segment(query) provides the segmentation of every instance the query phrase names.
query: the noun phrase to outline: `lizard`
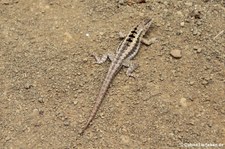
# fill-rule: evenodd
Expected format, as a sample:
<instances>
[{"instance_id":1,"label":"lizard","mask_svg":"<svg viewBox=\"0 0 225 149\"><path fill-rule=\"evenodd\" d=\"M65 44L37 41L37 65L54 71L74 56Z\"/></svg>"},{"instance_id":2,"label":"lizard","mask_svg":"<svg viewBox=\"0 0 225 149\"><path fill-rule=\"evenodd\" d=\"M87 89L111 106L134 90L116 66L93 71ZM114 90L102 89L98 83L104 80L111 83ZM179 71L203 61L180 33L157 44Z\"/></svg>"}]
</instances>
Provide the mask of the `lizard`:
<instances>
[{"instance_id":1,"label":"lizard","mask_svg":"<svg viewBox=\"0 0 225 149\"><path fill-rule=\"evenodd\" d=\"M138 67L131 60L135 57L138 52L140 48L141 43L143 43L147 45L147 40L143 37L149 29L152 23L152 19L148 18L149 19L145 19L131 30L130 31L125 38L119 45L116 51L115 55L111 54L106 54L104 55L100 58L94 54L93 55L97 62L96 63L100 64L105 62L108 58L111 62L111 64L109 68L106 76L99 93L98 95L94 106L87 122L83 128L80 133L82 135L89 126L92 121L94 118L102 102L111 83L118 72L123 66L128 68L126 74L129 76L133 77L135 76L131 73Z\"/></svg>"}]
</instances>

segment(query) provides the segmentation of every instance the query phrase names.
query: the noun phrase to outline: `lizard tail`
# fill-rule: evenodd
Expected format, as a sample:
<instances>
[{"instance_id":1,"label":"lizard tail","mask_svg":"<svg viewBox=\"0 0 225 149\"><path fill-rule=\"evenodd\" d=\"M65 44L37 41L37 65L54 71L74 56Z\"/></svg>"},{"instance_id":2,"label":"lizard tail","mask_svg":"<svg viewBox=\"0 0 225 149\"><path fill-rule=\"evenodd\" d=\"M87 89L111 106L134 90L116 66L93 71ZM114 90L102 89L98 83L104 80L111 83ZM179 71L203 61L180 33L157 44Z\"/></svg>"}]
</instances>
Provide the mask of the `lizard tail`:
<instances>
[{"instance_id":1,"label":"lizard tail","mask_svg":"<svg viewBox=\"0 0 225 149\"><path fill-rule=\"evenodd\" d=\"M90 116L87 122L80 133L78 134L82 135L83 135L83 134L85 131L87 129L94 118L100 106L107 91L109 87L109 85L111 81L112 76L111 78L110 75L107 75L107 76L102 86L98 96L95 104L93 108Z\"/></svg>"}]
</instances>

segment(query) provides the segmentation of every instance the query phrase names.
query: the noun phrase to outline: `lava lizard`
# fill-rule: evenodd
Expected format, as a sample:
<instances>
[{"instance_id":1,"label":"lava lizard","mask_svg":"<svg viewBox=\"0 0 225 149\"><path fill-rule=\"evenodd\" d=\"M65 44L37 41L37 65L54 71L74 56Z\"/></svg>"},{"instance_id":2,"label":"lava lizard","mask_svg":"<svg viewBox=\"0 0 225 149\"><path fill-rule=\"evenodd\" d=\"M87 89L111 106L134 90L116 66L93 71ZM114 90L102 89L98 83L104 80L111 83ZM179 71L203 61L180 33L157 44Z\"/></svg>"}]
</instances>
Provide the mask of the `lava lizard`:
<instances>
[{"instance_id":1,"label":"lava lizard","mask_svg":"<svg viewBox=\"0 0 225 149\"><path fill-rule=\"evenodd\" d=\"M148 18L143 21L139 24L134 27L120 44L118 47L115 55L111 54L106 54L101 57L103 58L100 58L95 55L93 55L95 58L98 64L104 63L108 58L111 60L111 64L102 86L96 100L96 102L93 108L89 118L86 124L80 133L82 135L86 129L87 129L94 118L105 96L111 82L118 72L123 66L128 67L126 74L129 76L133 76L132 72L134 71L137 65L136 65L131 61L129 61L135 57L138 52L140 47L141 42L146 44L148 45L147 41L143 37L146 33L150 27L152 22L152 19Z\"/></svg>"}]
</instances>

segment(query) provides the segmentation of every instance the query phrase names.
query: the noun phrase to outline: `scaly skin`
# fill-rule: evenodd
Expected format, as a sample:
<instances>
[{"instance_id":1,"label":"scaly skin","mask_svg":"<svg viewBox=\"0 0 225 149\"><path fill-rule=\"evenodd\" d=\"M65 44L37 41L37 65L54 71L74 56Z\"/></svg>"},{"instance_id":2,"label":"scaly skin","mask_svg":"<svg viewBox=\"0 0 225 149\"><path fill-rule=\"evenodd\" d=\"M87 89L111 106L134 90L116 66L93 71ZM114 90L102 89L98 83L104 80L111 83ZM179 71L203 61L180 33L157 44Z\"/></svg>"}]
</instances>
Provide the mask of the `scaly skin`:
<instances>
[{"instance_id":1,"label":"scaly skin","mask_svg":"<svg viewBox=\"0 0 225 149\"><path fill-rule=\"evenodd\" d=\"M108 57L110 58L112 62L110 66L107 74L104 81L96 100L96 102L93 108L90 116L86 124L83 128L80 134L82 135L86 129L87 129L94 118L105 96L110 84L117 73L121 68L122 66L129 67L127 71L127 75L132 76L131 72L136 68L130 62L130 60L138 53L140 46L141 42L148 29L149 29L152 21L152 19L146 19L138 25L133 28L126 37L126 38L122 41L117 49L115 56L110 55L106 55L101 59L95 57L97 61L97 63L101 63L105 61Z\"/></svg>"}]
</instances>

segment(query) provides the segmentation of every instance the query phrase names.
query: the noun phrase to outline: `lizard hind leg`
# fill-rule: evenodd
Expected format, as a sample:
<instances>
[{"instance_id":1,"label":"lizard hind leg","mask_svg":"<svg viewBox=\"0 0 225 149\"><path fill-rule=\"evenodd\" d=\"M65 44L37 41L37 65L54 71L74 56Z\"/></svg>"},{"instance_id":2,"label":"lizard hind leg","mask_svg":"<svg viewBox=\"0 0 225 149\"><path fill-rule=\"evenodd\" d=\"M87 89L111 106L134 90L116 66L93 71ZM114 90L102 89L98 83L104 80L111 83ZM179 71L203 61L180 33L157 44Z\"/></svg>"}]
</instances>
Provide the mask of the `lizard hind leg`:
<instances>
[{"instance_id":1,"label":"lizard hind leg","mask_svg":"<svg viewBox=\"0 0 225 149\"><path fill-rule=\"evenodd\" d=\"M134 70L138 67L138 64L131 62L133 61L128 60L124 62L123 61L123 66L127 67L128 68L126 72L126 74L127 76L135 78L136 76L137 75L133 74Z\"/></svg>"},{"instance_id":2,"label":"lizard hind leg","mask_svg":"<svg viewBox=\"0 0 225 149\"><path fill-rule=\"evenodd\" d=\"M101 64L105 62L106 62L107 58L108 59L111 61L113 61L114 57L114 54L110 53L106 54L105 54L101 57L97 56L96 54L92 54L92 55L95 59L97 64Z\"/></svg>"}]
</instances>

